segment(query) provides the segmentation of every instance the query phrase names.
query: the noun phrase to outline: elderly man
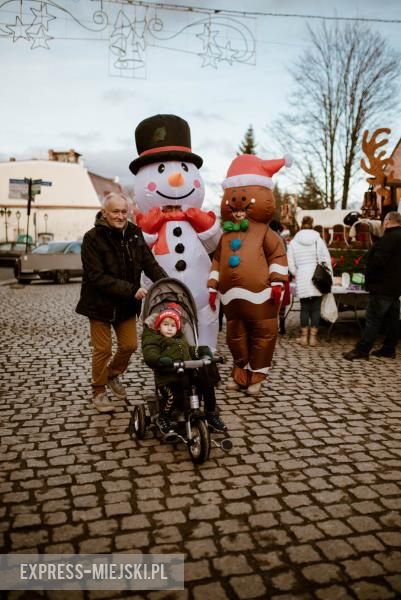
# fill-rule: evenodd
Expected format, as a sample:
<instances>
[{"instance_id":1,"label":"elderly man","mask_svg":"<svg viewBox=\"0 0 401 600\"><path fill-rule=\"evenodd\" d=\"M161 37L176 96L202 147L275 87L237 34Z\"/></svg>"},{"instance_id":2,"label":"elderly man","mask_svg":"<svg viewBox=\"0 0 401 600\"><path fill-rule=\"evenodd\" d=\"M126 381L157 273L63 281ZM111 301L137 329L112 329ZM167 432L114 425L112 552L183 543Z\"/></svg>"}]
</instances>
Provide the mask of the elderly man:
<instances>
[{"instance_id":1,"label":"elderly man","mask_svg":"<svg viewBox=\"0 0 401 600\"><path fill-rule=\"evenodd\" d=\"M100 412L113 412L115 407L108 398L106 388L107 386L118 399L126 398L126 392L118 377L126 371L131 355L137 349L136 316L140 314L141 302L147 291L139 285L142 271L153 281L166 277L166 273L158 264L144 240L141 230L128 220L128 202L122 195L110 194L106 197L103 209L96 216L95 226L85 234L82 246L83 279L80 299L76 308L77 312L89 317L92 352L92 398L95 408ZM117 337L117 350L112 357L112 327Z\"/></svg>"},{"instance_id":2,"label":"elderly man","mask_svg":"<svg viewBox=\"0 0 401 600\"><path fill-rule=\"evenodd\" d=\"M385 335L382 347L371 354L375 356L389 358L395 358L395 350L399 336L401 281L401 214L394 211L387 214L383 222L384 234L374 245L369 252L367 258L365 281L366 290L370 293L366 314L366 324L364 333L361 339L353 350L342 355L348 360L361 359L368 359L370 351L383 326Z\"/></svg>"}]
</instances>

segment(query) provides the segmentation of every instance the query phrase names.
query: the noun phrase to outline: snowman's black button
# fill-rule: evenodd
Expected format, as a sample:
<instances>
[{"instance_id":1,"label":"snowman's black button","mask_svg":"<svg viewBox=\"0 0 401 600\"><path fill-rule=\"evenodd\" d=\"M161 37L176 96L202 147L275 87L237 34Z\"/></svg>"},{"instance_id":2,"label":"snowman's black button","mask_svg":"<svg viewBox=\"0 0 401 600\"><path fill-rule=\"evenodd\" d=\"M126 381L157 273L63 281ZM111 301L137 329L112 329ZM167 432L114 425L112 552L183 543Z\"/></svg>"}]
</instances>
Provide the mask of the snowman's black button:
<instances>
[{"instance_id":1,"label":"snowman's black button","mask_svg":"<svg viewBox=\"0 0 401 600\"><path fill-rule=\"evenodd\" d=\"M175 227L173 230L173 235L177 237L180 237L182 235L182 231L181 227Z\"/></svg>"},{"instance_id":2,"label":"snowman's black button","mask_svg":"<svg viewBox=\"0 0 401 600\"><path fill-rule=\"evenodd\" d=\"M175 269L178 271L183 271L185 270L187 265L185 261L183 260L179 260L175 265Z\"/></svg>"},{"instance_id":3,"label":"snowman's black button","mask_svg":"<svg viewBox=\"0 0 401 600\"><path fill-rule=\"evenodd\" d=\"M185 246L182 244L180 243L175 246L175 252L178 253L184 253L185 249Z\"/></svg>"}]
</instances>

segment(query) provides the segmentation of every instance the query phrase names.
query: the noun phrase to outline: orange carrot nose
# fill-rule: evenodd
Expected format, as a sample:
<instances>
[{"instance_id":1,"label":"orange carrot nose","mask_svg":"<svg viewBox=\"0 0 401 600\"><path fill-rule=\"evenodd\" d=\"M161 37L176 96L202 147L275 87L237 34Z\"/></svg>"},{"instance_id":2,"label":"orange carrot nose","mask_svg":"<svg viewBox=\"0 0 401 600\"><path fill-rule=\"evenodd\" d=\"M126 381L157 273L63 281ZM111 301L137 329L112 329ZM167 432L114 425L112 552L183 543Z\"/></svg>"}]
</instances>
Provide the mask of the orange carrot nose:
<instances>
[{"instance_id":1,"label":"orange carrot nose","mask_svg":"<svg viewBox=\"0 0 401 600\"><path fill-rule=\"evenodd\" d=\"M170 174L168 178L168 181L171 186L175 187L179 187L183 185L184 183L184 178L182 174L178 172L173 172L175 173Z\"/></svg>"}]
</instances>

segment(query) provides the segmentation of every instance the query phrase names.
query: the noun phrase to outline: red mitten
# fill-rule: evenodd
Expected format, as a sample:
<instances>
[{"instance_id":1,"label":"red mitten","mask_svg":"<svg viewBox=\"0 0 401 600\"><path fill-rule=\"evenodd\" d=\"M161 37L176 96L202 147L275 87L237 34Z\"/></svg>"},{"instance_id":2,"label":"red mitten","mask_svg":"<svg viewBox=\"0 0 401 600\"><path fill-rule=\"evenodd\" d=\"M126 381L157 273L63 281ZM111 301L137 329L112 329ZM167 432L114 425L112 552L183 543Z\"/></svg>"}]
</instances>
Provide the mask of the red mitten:
<instances>
[{"instance_id":1,"label":"red mitten","mask_svg":"<svg viewBox=\"0 0 401 600\"><path fill-rule=\"evenodd\" d=\"M211 228L215 222L216 218L215 214L211 211L205 212L198 208L189 208L185 213L188 220L198 234Z\"/></svg>"},{"instance_id":2,"label":"red mitten","mask_svg":"<svg viewBox=\"0 0 401 600\"><path fill-rule=\"evenodd\" d=\"M214 311L216 311L216 304L217 292L215 291L210 291L209 294L209 302L210 308Z\"/></svg>"},{"instance_id":3,"label":"red mitten","mask_svg":"<svg viewBox=\"0 0 401 600\"><path fill-rule=\"evenodd\" d=\"M275 285L271 287L271 297L273 300L275 304L279 304L281 300L282 287L281 283L280 285Z\"/></svg>"},{"instance_id":4,"label":"red mitten","mask_svg":"<svg viewBox=\"0 0 401 600\"><path fill-rule=\"evenodd\" d=\"M166 217L160 207L154 207L147 214L140 213L136 216L136 220L137 224L145 233L152 234L158 233L161 227L166 221Z\"/></svg>"}]
</instances>

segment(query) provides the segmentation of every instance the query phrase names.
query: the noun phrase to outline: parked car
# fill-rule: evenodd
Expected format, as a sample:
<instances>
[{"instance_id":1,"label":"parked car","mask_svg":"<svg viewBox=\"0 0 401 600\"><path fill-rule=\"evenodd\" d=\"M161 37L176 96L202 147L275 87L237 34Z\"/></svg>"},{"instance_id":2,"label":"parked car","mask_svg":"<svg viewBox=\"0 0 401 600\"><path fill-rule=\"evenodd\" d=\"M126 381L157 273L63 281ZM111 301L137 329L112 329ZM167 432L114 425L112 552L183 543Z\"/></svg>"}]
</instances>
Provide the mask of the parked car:
<instances>
[{"instance_id":1,"label":"parked car","mask_svg":"<svg viewBox=\"0 0 401 600\"><path fill-rule=\"evenodd\" d=\"M51 280L57 283L63 284L68 282L71 277L81 277L83 273L81 258L81 241L53 242L43 244L34 249L31 253L23 255L17 259L15 266L15 276L19 283L29 283L36 280Z\"/></svg>"},{"instance_id":2,"label":"parked car","mask_svg":"<svg viewBox=\"0 0 401 600\"><path fill-rule=\"evenodd\" d=\"M16 259L26 252L26 246L25 242L0 242L0 267L14 267ZM28 244L28 254L36 247L33 244Z\"/></svg>"}]
</instances>

